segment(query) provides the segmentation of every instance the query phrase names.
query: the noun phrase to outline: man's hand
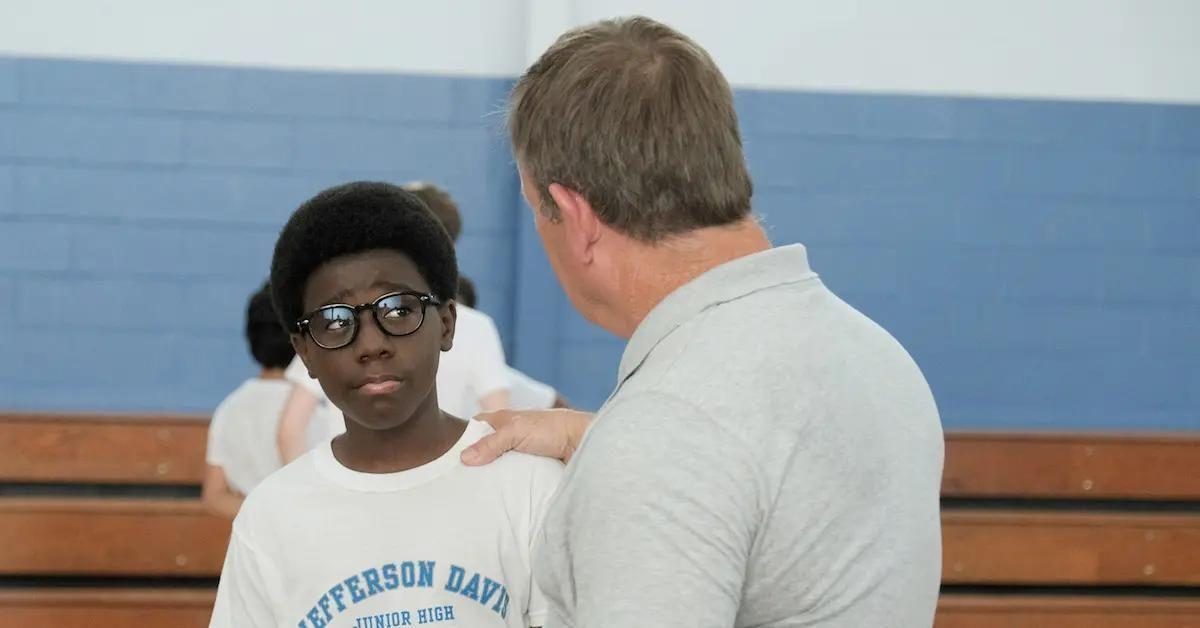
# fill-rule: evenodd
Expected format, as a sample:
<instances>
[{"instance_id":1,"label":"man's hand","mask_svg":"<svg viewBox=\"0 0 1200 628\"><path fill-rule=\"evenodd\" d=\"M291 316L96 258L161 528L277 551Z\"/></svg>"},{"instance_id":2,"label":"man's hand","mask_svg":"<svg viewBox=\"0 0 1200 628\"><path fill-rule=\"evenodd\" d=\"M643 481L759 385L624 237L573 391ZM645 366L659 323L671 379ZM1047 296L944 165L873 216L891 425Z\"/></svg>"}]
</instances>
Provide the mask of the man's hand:
<instances>
[{"instance_id":1,"label":"man's hand","mask_svg":"<svg viewBox=\"0 0 1200 628\"><path fill-rule=\"evenodd\" d=\"M569 461L590 425L593 416L589 413L563 409L545 410L504 410L478 415L477 419L488 423L497 431L481 439L462 453L461 458L464 463L471 466L480 466L491 462L507 451L514 450L530 454L558 459L564 462Z\"/></svg>"}]
</instances>

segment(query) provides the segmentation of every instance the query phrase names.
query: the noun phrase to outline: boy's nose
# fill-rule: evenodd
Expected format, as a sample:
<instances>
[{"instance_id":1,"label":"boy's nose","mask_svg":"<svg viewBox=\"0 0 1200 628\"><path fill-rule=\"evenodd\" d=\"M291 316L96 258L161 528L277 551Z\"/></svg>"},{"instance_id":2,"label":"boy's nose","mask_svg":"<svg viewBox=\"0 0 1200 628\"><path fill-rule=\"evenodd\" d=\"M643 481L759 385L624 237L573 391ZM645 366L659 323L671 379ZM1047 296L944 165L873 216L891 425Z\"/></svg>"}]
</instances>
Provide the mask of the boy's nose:
<instances>
[{"instance_id":1,"label":"boy's nose","mask_svg":"<svg viewBox=\"0 0 1200 628\"><path fill-rule=\"evenodd\" d=\"M391 338L384 333L374 319L369 313L364 313L359 320L360 329L354 346L360 361L390 357L391 353Z\"/></svg>"}]
</instances>

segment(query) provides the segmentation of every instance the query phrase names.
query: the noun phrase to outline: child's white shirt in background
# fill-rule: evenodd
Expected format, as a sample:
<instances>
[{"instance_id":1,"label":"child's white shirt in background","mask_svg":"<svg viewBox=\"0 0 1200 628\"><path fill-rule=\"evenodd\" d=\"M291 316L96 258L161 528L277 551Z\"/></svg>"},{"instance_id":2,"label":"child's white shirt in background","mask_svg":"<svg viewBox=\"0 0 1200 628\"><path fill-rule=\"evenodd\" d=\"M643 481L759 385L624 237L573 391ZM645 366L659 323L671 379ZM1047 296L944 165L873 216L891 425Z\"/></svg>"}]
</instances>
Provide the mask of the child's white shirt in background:
<instances>
[{"instance_id":1,"label":"child's white shirt in background","mask_svg":"<svg viewBox=\"0 0 1200 628\"><path fill-rule=\"evenodd\" d=\"M206 460L208 464L221 467L230 486L245 495L270 474L282 466L277 444L278 425L282 410L294 386L289 380L252 378L245 381L219 404L213 415L209 427ZM319 404L309 425L307 440L313 446L345 430L340 413L328 404Z\"/></svg>"}]
</instances>

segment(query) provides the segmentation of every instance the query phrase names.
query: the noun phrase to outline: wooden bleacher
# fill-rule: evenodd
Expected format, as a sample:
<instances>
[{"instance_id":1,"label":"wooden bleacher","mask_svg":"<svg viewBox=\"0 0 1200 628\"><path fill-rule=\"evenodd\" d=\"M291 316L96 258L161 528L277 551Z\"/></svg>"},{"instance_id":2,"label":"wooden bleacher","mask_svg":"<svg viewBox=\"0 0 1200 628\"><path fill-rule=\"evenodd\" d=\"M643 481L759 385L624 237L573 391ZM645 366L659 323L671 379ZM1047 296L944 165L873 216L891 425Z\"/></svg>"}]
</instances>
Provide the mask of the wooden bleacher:
<instances>
[{"instance_id":1,"label":"wooden bleacher","mask_svg":"<svg viewBox=\"0 0 1200 628\"><path fill-rule=\"evenodd\" d=\"M0 483L19 483L143 484L197 486L202 482L205 471L204 451L206 446L208 417L192 415L69 415L0 413Z\"/></svg>"},{"instance_id":2,"label":"wooden bleacher","mask_svg":"<svg viewBox=\"0 0 1200 628\"><path fill-rule=\"evenodd\" d=\"M213 577L220 573L229 532L229 523L207 514L198 499L169 499L74 497L19 497L0 499L0 538L21 540L0 551L0 574L39 576Z\"/></svg>"},{"instance_id":3,"label":"wooden bleacher","mask_svg":"<svg viewBox=\"0 0 1200 628\"><path fill-rule=\"evenodd\" d=\"M0 413L0 540L0 628L38 626L197 628L207 627L228 537L229 523L206 513L199 500L199 486L203 479L207 416L70 416Z\"/></svg>"},{"instance_id":4,"label":"wooden bleacher","mask_svg":"<svg viewBox=\"0 0 1200 628\"><path fill-rule=\"evenodd\" d=\"M942 628L1052 627L1057 628L1157 628L1200 627L1200 435L990 434L948 434L943 482L943 589L936 626Z\"/></svg>"},{"instance_id":5,"label":"wooden bleacher","mask_svg":"<svg viewBox=\"0 0 1200 628\"><path fill-rule=\"evenodd\" d=\"M0 626L13 628L30 626L108 628L146 627L151 628L207 628L216 590L209 587L194 587L185 589L163 588L125 588L115 589L91 587L87 588L30 588L0 589Z\"/></svg>"},{"instance_id":6,"label":"wooden bleacher","mask_svg":"<svg viewBox=\"0 0 1200 628\"><path fill-rule=\"evenodd\" d=\"M943 488L943 590L936 628L1051 627L1055 628L1200 627L1200 435L988 434L949 434ZM61 416L0 413L0 601L0 626L57 625L190 627L206 625L228 533L228 524L203 512L197 491L204 472L205 417L190 416Z\"/></svg>"}]
</instances>

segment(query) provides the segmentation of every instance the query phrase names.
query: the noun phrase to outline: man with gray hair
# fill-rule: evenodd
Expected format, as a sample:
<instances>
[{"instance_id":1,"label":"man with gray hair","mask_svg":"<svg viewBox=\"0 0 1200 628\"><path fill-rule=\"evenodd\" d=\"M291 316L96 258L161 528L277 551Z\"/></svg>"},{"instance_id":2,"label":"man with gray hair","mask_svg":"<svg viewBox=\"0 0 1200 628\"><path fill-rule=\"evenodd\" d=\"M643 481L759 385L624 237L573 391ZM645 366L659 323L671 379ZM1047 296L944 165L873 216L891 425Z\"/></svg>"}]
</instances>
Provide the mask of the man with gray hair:
<instances>
[{"instance_id":1,"label":"man with gray hair","mask_svg":"<svg viewBox=\"0 0 1200 628\"><path fill-rule=\"evenodd\" d=\"M887 332L832 294L810 268L802 245L773 247L751 212L751 188L729 85L707 53L684 35L645 17L600 22L566 33L530 67L511 93L510 132L524 193L551 263L568 297L587 319L628 340L615 390L595 417L572 412L504 412L484 417L499 429L463 454L467 464L482 464L511 448L570 460L565 479L543 524L534 571L551 607L552 627L594 628L620 626L817 626L821 627L930 626L940 579L939 489L943 440L936 406L923 376L908 354Z\"/></svg>"}]
</instances>

